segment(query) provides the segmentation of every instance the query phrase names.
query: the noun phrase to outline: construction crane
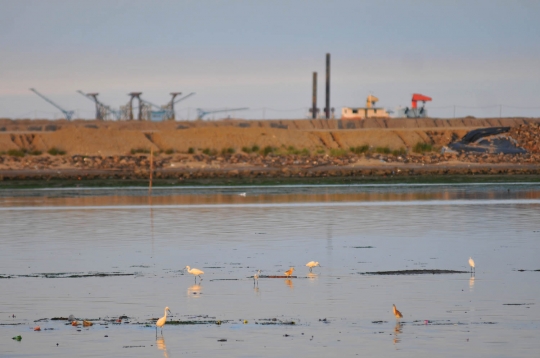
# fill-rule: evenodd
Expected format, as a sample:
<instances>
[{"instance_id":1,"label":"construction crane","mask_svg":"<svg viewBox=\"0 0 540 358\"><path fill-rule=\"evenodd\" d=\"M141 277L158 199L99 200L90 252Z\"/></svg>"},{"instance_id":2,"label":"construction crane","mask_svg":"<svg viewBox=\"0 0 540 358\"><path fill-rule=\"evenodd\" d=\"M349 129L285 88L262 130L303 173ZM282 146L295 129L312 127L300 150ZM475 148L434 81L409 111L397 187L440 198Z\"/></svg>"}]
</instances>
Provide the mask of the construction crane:
<instances>
[{"instance_id":1,"label":"construction crane","mask_svg":"<svg viewBox=\"0 0 540 358\"><path fill-rule=\"evenodd\" d=\"M172 97L170 101L167 105L166 105L162 107L167 110L169 115L168 114L167 119L174 120L175 120L175 115L174 104L175 104L188 98L196 94L193 92L187 95L176 100L174 98L182 93L176 92L171 93Z\"/></svg>"},{"instance_id":2,"label":"construction crane","mask_svg":"<svg viewBox=\"0 0 540 358\"><path fill-rule=\"evenodd\" d=\"M104 104L97 99L98 93L85 93L80 90L76 91L94 102L96 106L96 120L106 120L109 116L113 116L117 120L121 120L121 112L113 109L110 107Z\"/></svg>"},{"instance_id":3,"label":"construction crane","mask_svg":"<svg viewBox=\"0 0 540 358\"><path fill-rule=\"evenodd\" d=\"M30 88L30 90L49 103L61 111L64 115L67 120L71 120L73 116L75 113L75 111L69 111L64 109L57 104L40 93L35 89L34 88Z\"/></svg>"},{"instance_id":4,"label":"construction crane","mask_svg":"<svg viewBox=\"0 0 540 358\"><path fill-rule=\"evenodd\" d=\"M170 94L172 95L172 99L165 105L159 106L145 99L140 99L143 103L152 107L156 109L156 111L150 111L152 120L156 121L171 120L175 120L174 104L175 104L195 94L194 92L191 93L181 98L174 100L176 96L180 95L180 92L174 92Z\"/></svg>"},{"instance_id":5,"label":"construction crane","mask_svg":"<svg viewBox=\"0 0 540 358\"><path fill-rule=\"evenodd\" d=\"M432 98L424 95L415 93L412 96L411 108L406 107L404 112L405 116L409 118L420 118L427 117L427 110L425 110L424 105L425 107L425 102L430 101L432 101ZM422 102L422 107L418 108L418 102Z\"/></svg>"},{"instance_id":6,"label":"construction crane","mask_svg":"<svg viewBox=\"0 0 540 358\"><path fill-rule=\"evenodd\" d=\"M226 109L215 110L207 111L200 108L197 108L197 111L198 115L197 119L202 120L205 115L210 114L222 112L226 112L237 111L246 110L250 108L245 107L244 108L240 108Z\"/></svg>"}]
</instances>

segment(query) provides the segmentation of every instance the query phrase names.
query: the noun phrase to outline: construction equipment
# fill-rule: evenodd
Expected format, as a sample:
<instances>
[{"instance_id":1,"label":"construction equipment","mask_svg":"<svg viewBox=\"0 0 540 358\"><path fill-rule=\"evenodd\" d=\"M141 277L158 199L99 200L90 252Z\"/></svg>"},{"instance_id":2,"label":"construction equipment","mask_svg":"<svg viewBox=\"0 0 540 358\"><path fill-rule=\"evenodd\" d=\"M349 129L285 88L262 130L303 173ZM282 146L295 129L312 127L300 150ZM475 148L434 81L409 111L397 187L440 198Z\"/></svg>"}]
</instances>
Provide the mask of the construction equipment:
<instances>
[{"instance_id":1,"label":"construction equipment","mask_svg":"<svg viewBox=\"0 0 540 358\"><path fill-rule=\"evenodd\" d=\"M140 99L143 103L155 108L155 111L150 111L150 120L154 121L175 120L174 104L186 99L196 93L193 92L179 99L175 100L175 97L181 94L180 92L171 92L172 98L166 105L159 106L145 99Z\"/></svg>"},{"instance_id":2,"label":"construction equipment","mask_svg":"<svg viewBox=\"0 0 540 358\"><path fill-rule=\"evenodd\" d=\"M432 98L424 95L415 93L412 96L411 108L406 107L404 110L404 116L408 118L422 118L427 117L427 110L423 107L425 107L425 102L432 101ZM422 102L422 107L418 108L418 102Z\"/></svg>"},{"instance_id":3,"label":"construction equipment","mask_svg":"<svg viewBox=\"0 0 540 358\"><path fill-rule=\"evenodd\" d=\"M165 105L161 106L161 109L165 111L165 115L163 119L164 120L175 120L175 114L174 105L179 102L184 100L196 94L193 92L187 95L176 100L175 99L177 96L183 94L180 92L173 92L171 93L170 93L172 97L170 101Z\"/></svg>"},{"instance_id":4,"label":"construction equipment","mask_svg":"<svg viewBox=\"0 0 540 358\"><path fill-rule=\"evenodd\" d=\"M99 120L113 119L120 120L121 118L121 111L115 110L99 101L97 97L99 93L85 93L80 90L76 91L94 102L96 107L96 119Z\"/></svg>"},{"instance_id":5,"label":"construction equipment","mask_svg":"<svg viewBox=\"0 0 540 358\"><path fill-rule=\"evenodd\" d=\"M75 111L69 111L64 109L57 104L40 93L35 89L34 88L30 88L31 91L35 93L40 97L61 111L64 115L67 120L71 120L73 116L75 113Z\"/></svg>"},{"instance_id":6,"label":"construction equipment","mask_svg":"<svg viewBox=\"0 0 540 358\"><path fill-rule=\"evenodd\" d=\"M133 103L134 99L138 99L138 115L137 120L148 120L150 116L150 106L147 101L143 101L140 96L143 92L132 92L127 95L131 97L126 105L120 107L120 116L122 120L134 120L133 110L134 108Z\"/></svg>"},{"instance_id":7,"label":"construction equipment","mask_svg":"<svg viewBox=\"0 0 540 358\"><path fill-rule=\"evenodd\" d=\"M373 108L375 107L375 103L379 101L380 100L376 97L370 94L367 98L366 101L366 108Z\"/></svg>"},{"instance_id":8,"label":"construction equipment","mask_svg":"<svg viewBox=\"0 0 540 358\"><path fill-rule=\"evenodd\" d=\"M197 119L202 120L205 115L212 114L222 112L240 111L244 110L248 110L250 108L245 107L243 108L224 109L216 110L204 110L200 108L197 108L197 112L198 116Z\"/></svg>"},{"instance_id":9,"label":"construction equipment","mask_svg":"<svg viewBox=\"0 0 540 358\"><path fill-rule=\"evenodd\" d=\"M170 120L175 120L175 115L174 104L175 104L188 98L196 94L193 92L187 95L176 100L175 99L176 96L182 94L178 92L172 92L171 95L172 97L169 103L163 107L168 113L167 119Z\"/></svg>"}]
</instances>

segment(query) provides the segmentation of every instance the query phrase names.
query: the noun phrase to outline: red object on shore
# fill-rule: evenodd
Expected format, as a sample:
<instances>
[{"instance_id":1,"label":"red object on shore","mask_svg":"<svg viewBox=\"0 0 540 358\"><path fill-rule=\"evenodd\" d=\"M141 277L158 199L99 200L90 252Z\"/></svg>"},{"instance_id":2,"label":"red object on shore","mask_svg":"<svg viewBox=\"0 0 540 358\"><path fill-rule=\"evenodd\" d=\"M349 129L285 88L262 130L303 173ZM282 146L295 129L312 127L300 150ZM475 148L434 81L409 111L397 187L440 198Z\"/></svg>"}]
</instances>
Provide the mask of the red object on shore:
<instances>
[{"instance_id":1,"label":"red object on shore","mask_svg":"<svg viewBox=\"0 0 540 358\"><path fill-rule=\"evenodd\" d=\"M432 101L432 98L421 94L413 94L412 99L412 108L417 108L417 102L420 101L426 102L427 101Z\"/></svg>"}]
</instances>

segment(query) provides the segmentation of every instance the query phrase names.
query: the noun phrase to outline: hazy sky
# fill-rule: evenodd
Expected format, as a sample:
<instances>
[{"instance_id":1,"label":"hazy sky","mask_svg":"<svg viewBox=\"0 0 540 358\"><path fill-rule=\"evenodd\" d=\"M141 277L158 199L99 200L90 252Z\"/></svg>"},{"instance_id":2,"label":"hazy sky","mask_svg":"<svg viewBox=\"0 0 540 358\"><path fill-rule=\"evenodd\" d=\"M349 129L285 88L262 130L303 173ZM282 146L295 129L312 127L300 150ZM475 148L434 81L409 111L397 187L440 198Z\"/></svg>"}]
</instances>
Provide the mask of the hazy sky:
<instances>
[{"instance_id":1,"label":"hazy sky","mask_svg":"<svg viewBox=\"0 0 540 358\"><path fill-rule=\"evenodd\" d=\"M195 117L195 108L248 107L253 109L236 115L249 118L262 118L264 107L266 118L303 118L311 102L312 71L319 72L319 106L324 107L324 85L325 53L330 52L332 56L331 104L339 113L342 106L363 106L367 95L371 93L380 98L379 105L388 108L410 104L411 93L421 93L434 98L427 106L432 116L453 117L453 105L459 105L456 115L499 116L499 107L462 108L503 105L503 115L540 116L540 1L512 0L443 1L431 0L362 1L358 0L274 0L270 1L186 0L180 1L118 0L0 0L0 117L58 117L60 112L27 89L33 86L67 109L77 109L83 118L93 116L93 103L74 91L99 92L102 101L114 107L126 104L130 91L141 91L146 99L161 104L167 103L170 91L197 92L196 96L180 103L177 109L181 116ZM508 106L537 108L512 108Z\"/></svg>"}]
</instances>

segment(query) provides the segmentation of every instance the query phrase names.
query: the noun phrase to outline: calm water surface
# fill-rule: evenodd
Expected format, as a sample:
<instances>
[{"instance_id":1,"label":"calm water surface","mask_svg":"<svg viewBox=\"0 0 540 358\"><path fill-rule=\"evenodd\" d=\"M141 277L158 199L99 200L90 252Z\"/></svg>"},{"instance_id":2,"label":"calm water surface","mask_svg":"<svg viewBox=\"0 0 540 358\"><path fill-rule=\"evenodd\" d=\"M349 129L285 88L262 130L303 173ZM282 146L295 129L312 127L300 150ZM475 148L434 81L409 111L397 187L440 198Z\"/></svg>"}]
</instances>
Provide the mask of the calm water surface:
<instances>
[{"instance_id":1,"label":"calm water surface","mask_svg":"<svg viewBox=\"0 0 540 358\"><path fill-rule=\"evenodd\" d=\"M151 198L144 189L0 190L0 276L12 278L0 278L0 357L93 357L97 356L142 357L212 356L253 357L397 356L402 357L464 356L479 357L537 357L539 349L540 301L540 236L540 184L442 185L389 185L174 188L155 189ZM365 272L418 269L443 269L469 271L468 256L474 257L477 267L474 277L469 273L438 275L370 275ZM151 319L162 316L164 306L170 306L174 320L223 320L223 324L167 325L157 339ZM97 319L93 328L75 328L62 321L43 320L73 314L76 318ZM250 277L260 268L263 275L279 275L294 265L296 278L288 279L261 278L257 288ZM121 272L131 276L63 278L56 275L77 275ZM181 270L187 265L205 270L202 283ZM405 316L398 324L391 312L394 303ZM313 259L322 264L310 275L305 263ZM262 325L270 319L296 322L292 325ZM121 324L105 324L105 320L128 315ZM40 324L42 332L30 329ZM10 339L21 334L21 342Z\"/></svg>"}]
</instances>

